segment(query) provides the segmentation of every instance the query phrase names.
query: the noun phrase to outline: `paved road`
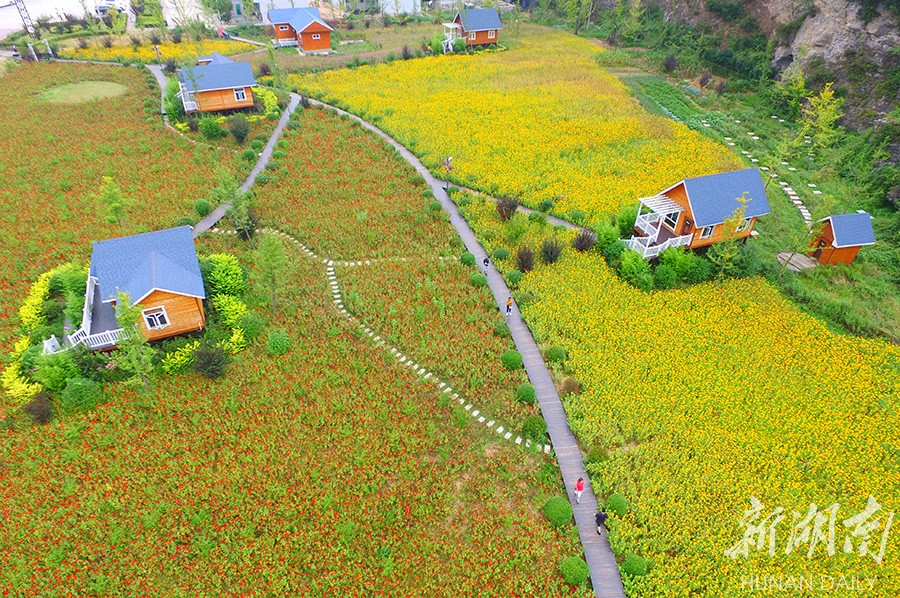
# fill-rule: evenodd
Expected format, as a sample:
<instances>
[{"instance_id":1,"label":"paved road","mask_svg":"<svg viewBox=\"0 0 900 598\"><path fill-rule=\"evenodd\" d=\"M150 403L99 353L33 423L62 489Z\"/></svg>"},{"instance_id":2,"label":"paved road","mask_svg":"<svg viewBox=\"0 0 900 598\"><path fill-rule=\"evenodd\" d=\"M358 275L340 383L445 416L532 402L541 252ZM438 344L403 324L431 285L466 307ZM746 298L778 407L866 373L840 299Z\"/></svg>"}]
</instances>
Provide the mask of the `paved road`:
<instances>
[{"instance_id":1,"label":"paved road","mask_svg":"<svg viewBox=\"0 0 900 598\"><path fill-rule=\"evenodd\" d=\"M585 559L590 568L592 584L597 598L624 598L625 594L616 561L605 534L597 535L594 519L598 504L585 469L579 447L567 421L566 414L554 384L532 335L517 309L506 319L514 341L523 358L526 371L536 391L542 414L547 423L550 436L575 514L575 519L585 554ZM479 264L487 253L477 240L476 236L445 191L444 182L434 177L412 152L375 126L356 116L335 108L338 112L356 120L364 127L388 141L425 179L450 216L450 221L462 239L467 249L475 255ZM492 266L488 273L488 283L500 310L505 310L506 300L511 294L501 274ZM574 502L574 485L579 476L587 480L580 504ZM326 104L310 99L311 103L331 108Z\"/></svg>"}]
</instances>

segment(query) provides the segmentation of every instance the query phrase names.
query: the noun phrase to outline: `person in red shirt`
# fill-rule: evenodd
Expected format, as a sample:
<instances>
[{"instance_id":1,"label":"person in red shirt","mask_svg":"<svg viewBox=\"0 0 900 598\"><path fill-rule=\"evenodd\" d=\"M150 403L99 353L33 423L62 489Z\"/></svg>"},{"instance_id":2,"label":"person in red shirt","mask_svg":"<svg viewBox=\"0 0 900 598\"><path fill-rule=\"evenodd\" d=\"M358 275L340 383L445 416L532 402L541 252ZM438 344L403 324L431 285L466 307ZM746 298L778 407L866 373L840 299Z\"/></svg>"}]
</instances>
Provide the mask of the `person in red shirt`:
<instances>
[{"instance_id":1,"label":"person in red shirt","mask_svg":"<svg viewBox=\"0 0 900 598\"><path fill-rule=\"evenodd\" d=\"M585 487L583 478L578 478L578 479L575 485L576 504L580 504L580 499Z\"/></svg>"}]
</instances>

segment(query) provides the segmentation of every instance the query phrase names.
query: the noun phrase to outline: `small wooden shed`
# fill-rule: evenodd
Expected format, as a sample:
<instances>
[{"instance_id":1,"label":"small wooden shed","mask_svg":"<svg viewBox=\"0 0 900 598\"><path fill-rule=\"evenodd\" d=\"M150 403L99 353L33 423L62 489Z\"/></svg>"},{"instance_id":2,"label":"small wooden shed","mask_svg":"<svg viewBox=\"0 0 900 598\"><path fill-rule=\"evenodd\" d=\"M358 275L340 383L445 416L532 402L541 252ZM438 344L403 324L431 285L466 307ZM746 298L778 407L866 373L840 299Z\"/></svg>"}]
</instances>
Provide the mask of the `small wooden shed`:
<instances>
[{"instance_id":1,"label":"small wooden shed","mask_svg":"<svg viewBox=\"0 0 900 598\"><path fill-rule=\"evenodd\" d=\"M865 211L860 210L855 213L849 214L834 215L823 219L824 225L822 232L814 243L814 249L810 251L810 255L824 265L849 264L853 263L861 247L875 244L875 237L872 222L872 217Z\"/></svg>"},{"instance_id":2,"label":"small wooden shed","mask_svg":"<svg viewBox=\"0 0 900 598\"><path fill-rule=\"evenodd\" d=\"M304 53L331 53L331 42L330 35L333 30L322 18L318 8L292 8L290 9L273 9L268 11L267 15L277 44L281 46L298 46Z\"/></svg>"}]
</instances>

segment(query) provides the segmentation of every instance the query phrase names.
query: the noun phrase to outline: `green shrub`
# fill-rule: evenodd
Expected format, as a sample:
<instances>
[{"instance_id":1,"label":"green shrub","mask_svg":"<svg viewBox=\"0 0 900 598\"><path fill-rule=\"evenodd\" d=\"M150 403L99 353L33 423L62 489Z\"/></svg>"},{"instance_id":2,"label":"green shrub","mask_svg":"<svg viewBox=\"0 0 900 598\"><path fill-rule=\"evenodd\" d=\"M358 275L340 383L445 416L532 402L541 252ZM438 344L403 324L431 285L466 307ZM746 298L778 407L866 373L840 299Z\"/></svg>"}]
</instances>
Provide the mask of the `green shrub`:
<instances>
[{"instance_id":1,"label":"green shrub","mask_svg":"<svg viewBox=\"0 0 900 598\"><path fill-rule=\"evenodd\" d=\"M602 463L610 459L608 453L605 449L598 447L594 447L589 450L585 463L591 465Z\"/></svg>"},{"instance_id":2,"label":"green shrub","mask_svg":"<svg viewBox=\"0 0 900 598\"><path fill-rule=\"evenodd\" d=\"M671 289L675 284L677 277L675 270L670 267L660 263L653 272L654 286L659 289Z\"/></svg>"},{"instance_id":3,"label":"green shrub","mask_svg":"<svg viewBox=\"0 0 900 598\"><path fill-rule=\"evenodd\" d=\"M533 269L534 265L535 257L533 250L527 246L520 246L516 252L516 265L518 270L523 273L526 273Z\"/></svg>"},{"instance_id":4,"label":"green shrub","mask_svg":"<svg viewBox=\"0 0 900 598\"><path fill-rule=\"evenodd\" d=\"M200 341L193 341L164 355L161 361L161 367L162 371L168 374L175 374L186 370L194 363L194 351L200 346Z\"/></svg>"},{"instance_id":5,"label":"green shrub","mask_svg":"<svg viewBox=\"0 0 900 598\"><path fill-rule=\"evenodd\" d=\"M202 198L195 201L194 206L195 211L201 218L207 216L211 211L211 206L208 200Z\"/></svg>"},{"instance_id":6,"label":"green shrub","mask_svg":"<svg viewBox=\"0 0 900 598\"><path fill-rule=\"evenodd\" d=\"M487 278L484 274L480 273L473 273L470 278L470 282L473 286L478 287L482 287L487 285Z\"/></svg>"},{"instance_id":7,"label":"green shrub","mask_svg":"<svg viewBox=\"0 0 900 598\"><path fill-rule=\"evenodd\" d=\"M262 172L257 177L255 180L255 183L261 185L267 184L271 181L271 177L268 173Z\"/></svg>"},{"instance_id":8,"label":"green shrub","mask_svg":"<svg viewBox=\"0 0 900 598\"><path fill-rule=\"evenodd\" d=\"M518 270L512 270L507 273L506 279L509 285L512 286L516 286L520 281L523 276L522 272Z\"/></svg>"},{"instance_id":9,"label":"green shrub","mask_svg":"<svg viewBox=\"0 0 900 598\"><path fill-rule=\"evenodd\" d=\"M243 329L246 340L249 342L256 340L262 333L265 328L266 322L264 318L254 312L249 312L240 319L238 323L238 327Z\"/></svg>"},{"instance_id":10,"label":"green shrub","mask_svg":"<svg viewBox=\"0 0 900 598\"><path fill-rule=\"evenodd\" d=\"M460 261L463 265L471 267L475 267L475 256L471 252L465 251L460 255Z\"/></svg>"},{"instance_id":11,"label":"green shrub","mask_svg":"<svg viewBox=\"0 0 900 598\"><path fill-rule=\"evenodd\" d=\"M687 273L687 277L690 282L695 284L707 280L712 276L713 270L711 262L705 258L694 254L690 254L690 261Z\"/></svg>"},{"instance_id":12,"label":"green shrub","mask_svg":"<svg viewBox=\"0 0 900 598\"><path fill-rule=\"evenodd\" d=\"M522 368L522 356L518 351L512 350L506 350L501 356L501 362L507 370L516 370Z\"/></svg>"},{"instance_id":13,"label":"green shrub","mask_svg":"<svg viewBox=\"0 0 900 598\"><path fill-rule=\"evenodd\" d=\"M434 193L432 189L430 188L426 188L421 191L421 195L424 197L428 198L430 197L434 197Z\"/></svg>"},{"instance_id":14,"label":"green shrub","mask_svg":"<svg viewBox=\"0 0 900 598\"><path fill-rule=\"evenodd\" d=\"M285 330L281 329L270 330L267 340L266 349L268 354L271 356L284 355L290 350L292 342L289 336Z\"/></svg>"},{"instance_id":15,"label":"green shrub","mask_svg":"<svg viewBox=\"0 0 900 598\"><path fill-rule=\"evenodd\" d=\"M92 409L100 402L102 395L101 387L94 381L82 378L71 378L67 382L61 396L60 403L60 407L63 412L83 411Z\"/></svg>"},{"instance_id":16,"label":"green shrub","mask_svg":"<svg viewBox=\"0 0 900 598\"><path fill-rule=\"evenodd\" d=\"M248 161L255 161L258 157L258 153L252 149L247 148L243 151L241 155L244 160Z\"/></svg>"},{"instance_id":17,"label":"green shrub","mask_svg":"<svg viewBox=\"0 0 900 598\"><path fill-rule=\"evenodd\" d=\"M245 303L231 295L221 294L213 296L212 301L221 322L230 328L236 327L238 323L249 311Z\"/></svg>"},{"instance_id":18,"label":"green shrub","mask_svg":"<svg viewBox=\"0 0 900 598\"><path fill-rule=\"evenodd\" d=\"M554 346L549 348L547 355L548 359L552 362L556 363L563 362L566 358L566 354L565 350L560 347Z\"/></svg>"},{"instance_id":19,"label":"green shrub","mask_svg":"<svg viewBox=\"0 0 900 598\"><path fill-rule=\"evenodd\" d=\"M508 250L504 248L499 248L493 252L493 258L495 261L500 260L504 260L508 258L510 254Z\"/></svg>"},{"instance_id":20,"label":"green shrub","mask_svg":"<svg viewBox=\"0 0 900 598\"><path fill-rule=\"evenodd\" d=\"M495 324L493 331L495 335L502 338L510 337L510 331L508 326L504 319Z\"/></svg>"},{"instance_id":21,"label":"green shrub","mask_svg":"<svg viewBox=\"0 0 900 598\"><path fill-rule=\"evenodd\" d=\"M436 200L433 200L428 206L429 211L434 212L440 212L443 208L443 207L440 201Z\"/></svg>"},{"instance_id":22,"label":"green shrub","mask_svg":"<svg viewBox=\"0 0 900 598\"><path fill-rule=\"evenodd\" d=\"M555 206L554 202L550 199L546 199L541 201L538 207L539 210L546 213L552 211Z\"/></svg>"},{"instance_id":23,"label":"green shrub","mask_svg":"<svg viewBox=\"0 0 900 598\"><path fill-rule=\"evenodd\" d=\"M236 257L230 254L221 253L209 255L210 269L207 283L212 296L223 294L228 295L240 295L246 289L246 277L244 271Z\"/></svg>"},{"instance_id":24,"label":"green shrub","mask_svg":"<svg viewBox=\"0 0 900 598\"><path fill-rule=\"evenodd\" d=\"M615 240L614 242L602 247L602 252L607 262L611 264L620 258L624 252L626 248L625 244L620 240Z\"/></svg>"},{"instance_id":25,"label":"green shrub","mask_svg":"<svg viewBox=\"0 0 900 598\"><path fill-rule=\"evenodd\" d=\"M573 511L570 503L566 498L560 497L553 497L546 502L543 509L545 515L552 526L559 528L566 526L571 522L573 515Z\"/></svg>"},{"instance_id":26,"label":"green shrub","mask_svg":"<svg viewBox=\"0 0 900 598\"><path fill-rule=\"evenodd\" d=\"M659 256L659 265L671 268L675 273L677 279L686 279L694 256L692 253L686 252L682 247L670 247L662 252Z\"/></svg>"},{"instance_id":27,"label":"green shrub","mask_svg":"<svg viewBox=\"0 0 900 598\"><path fill-rule=\"evenodd\" d=\"M634 205L629 205L622 208L618 214L616 220L618 224L619 233L618 238L630 239L635 233L634 226L636 222L638 208Z\"/></svg>"},{"instance_id":28,"label":"green shrub","mask_svg":"<svg viewBox=\"0 0 900 598\"><path fill-rule=\"evenodd\" d=\"M570 213L570 221L576 224L583 224L587 218L586 212L580 210L576 210Z\"/></svg>"},{"instance_id":29,"label":"green shrub","mask_svg":"<svg viewBox=\"0 0 900 598\"><path fill-rule=\"evenodd\" d=\"M521 403L528 404L534 404L536 401L536 392L534 387L529 383L521 383L517 389L516 394L516 400Z\"/></svg>"},{"instance_id":30,"label":"green shrub","mask_svg":"<svg viewBox=\"0 0 900 598\"><path fill-rule=\"evenodd\" d=\"M542 243L540 251L542 259L546 263L551 264L558 261L563 251L563 246L561 242L554 238L547 238Z\"/></svg>"},{"instance_id":31,"label":"green shrub","mask_svg":"<svg viewBox=\"0 0 900 598\"><path fill-rule=\"evenodd\" d=\"M618 493L613 493L607 500L606 507L608 511L620 517L625 515L629 509L628 503L624 496Z\"/></svg>"},{"instance_id":32,"label":"green shrub","mask_svg":"<svg viewBox=\"0 0 900 598\"><path fill-rule=\"evenodd\" d=\"M193 366L194 370L208 378L213 379L220 377L224 372L228 363L228 356L220 345L207 344L201 345L195 349Z\"/></svg>"},{"instance_id":33,"label":"green shrub","mask_svg":"<svg viewBox=\"0 0 900 598\"><path fill-rule=\"evenodd\" d=\"M205 138L211 140L215 140L225 135L226 133L224 129L220 126L214 117L204 117L199 120L198 129Z\"/></svg>"},{"instance_id":34,"label":"green shrub","mask_svg":"<svg viewBox=\"0 0 900 598\"><path fill-rule=\"evenodd\" d=\"M287 155L286 151L280 150L275 150L274 152L273 150L271 157L274 159L284 159Z\"/></svg>"},{"instance_id":35,"label":"green shrub","mask_svg":"<svg viewBox=\"0 0 900 598\"><path fill-rule=\"evenodd\" d=\"M461 38L458 38L453 41L452 49L454 53L462 53L466 51L467 45L465 40Z\"/></svg>"},{"instance_id":36,"label":"green shrub","mask_svg":"<svg viewBox=\"0 0 900 598\"><path fill-rule=\"evenodd\" d=\"M641 290L646 292L652 290L653 286L653 277L649 263L636 251L628 250L622 256L619 272L620 276L625 280Z\"/></svg>"},{"instance_id":37,"label":"green shrub","mask_svg":"<svg viewBox=\"0 0 900 598\"><path fill-rule=\"evenodd\" d=\"M619 233L618 229L608 222L602 222L593 226L592 230L596 235L595 239L599 247L603 248L614 242L619 240Z\"/></svg>"},{"instance_id":38,"label":"green shrub","mask_svg":"<svg viewBox=\"0 0 900 598\"><path fill-rule=\"evenodd\" d=\"M538 416L528 416L523 423L521 433L524 438L532 440L534 442L542 442L547 432L547 425L545 420Z\"/></svg>"},{"instance_id":39,"label":"green shrub","mask_svg":"<svg viewBox=\"0 0 900 598\"><path fill-rule=\"evenodd\" d=\"M244 114L236 114L229 117L226 122L228 129L239 146L243 144L250 130L250 125Z\"/></svg>"},{"instance_id":40,"label":"green shrub","mask_svg":"<svg viewBox=\"0 0 900 598\"><path fill-rule=\"evenodd\" d=\"M66 388L68 379L81 378L81 375L69 351L63 351L53 354L36 356L35 362L36 370L33 377L36 381L41 383L49 390L58 392Z\"/></svg>"},{"instance_id":41,"label":"green shrub","mask_svg":"<svg viewBox=\"0 0 900 598\"><path fill-rule=\"evenodd\" d=\"M565 557L560 566L560 571L565 582L575 587L579 587L585 584L590 575L590 571L586 562L580 557Z\"/></svg>"},{"instance_id":42,"label":"green shrub","mask_svg":"<svg viewBox=\"0 0 900 598\"><path fill-rule=\"evenodd\" d=\"M622 569L625 574L632 576L644 576L647 572L647 562L644 558L634 554L628 554L623 562Z\"/></svg>"},{"instance_id":43,"label":"green shrub","mask_svg":"<svg viewBox=\"0 0 900 598\"><path fill-rule=\"evenodd\" d=\"M251 149L258 153L262 151L266 144L261 140L257 139L252 141L250 145Z\"/></svg>"}]
</instances>

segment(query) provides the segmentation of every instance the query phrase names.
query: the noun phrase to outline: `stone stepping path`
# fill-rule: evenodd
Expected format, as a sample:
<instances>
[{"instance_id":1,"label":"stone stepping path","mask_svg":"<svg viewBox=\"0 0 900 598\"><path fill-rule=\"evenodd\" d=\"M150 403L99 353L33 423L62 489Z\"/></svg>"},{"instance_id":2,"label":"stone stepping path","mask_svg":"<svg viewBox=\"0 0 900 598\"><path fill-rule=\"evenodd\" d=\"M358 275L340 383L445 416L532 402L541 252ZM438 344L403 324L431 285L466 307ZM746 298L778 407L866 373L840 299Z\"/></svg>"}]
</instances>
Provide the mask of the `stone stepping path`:
<instances>
[{"instance_id":1,"label":"stone stepping path","mask_svg":"<svg viewBox=\"0 0 900 598\"><path fill-rule=\"evenodd\" d=\"M409 368L423 380L436 385L441 395L447 394L453 401L458 402L477 423L483 424L504 439L515 444L536 450L549 455L553 447L549 444L535 443L513 432L511 428L505 427L496 420L488 416L453 389L451 385L408 356L395 346L389 345L386 340L348 311L344 303L336 271L337 267L355 267L387 262L407 262L407 257L387 258L351 261L332 260L321 257L298 240L289 234L272 228L257 229L257 233L277 235L290 242L299 251L307 257L321 263L326 266L326 275L332 299L338 312L349 320L378 347L389 349L392 356L401 364ZM237 235L237 231L213 227L208 232L229 235ZM435 260L441 261L454 258L439 256Z\"/></svg>"}]
</instances>

